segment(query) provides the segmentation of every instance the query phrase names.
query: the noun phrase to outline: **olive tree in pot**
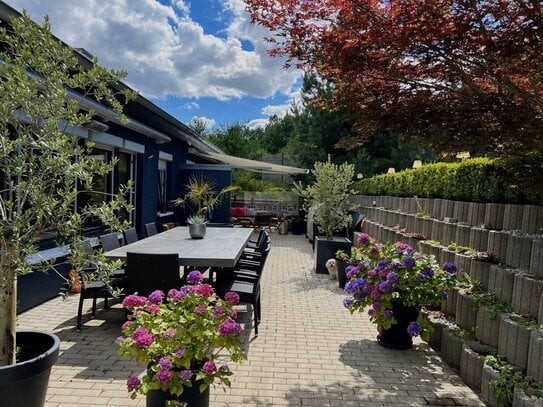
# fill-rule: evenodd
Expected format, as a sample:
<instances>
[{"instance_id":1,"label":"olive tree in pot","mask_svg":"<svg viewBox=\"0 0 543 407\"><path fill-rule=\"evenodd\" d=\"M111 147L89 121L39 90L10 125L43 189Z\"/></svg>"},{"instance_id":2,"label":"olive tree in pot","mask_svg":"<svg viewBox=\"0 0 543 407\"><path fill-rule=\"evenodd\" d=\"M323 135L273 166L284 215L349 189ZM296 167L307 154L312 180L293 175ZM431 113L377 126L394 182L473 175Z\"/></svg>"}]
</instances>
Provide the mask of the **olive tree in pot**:
<instances>
[{"instance_id":1,"label":"olive tree in pot","mask_svg":"<svg viewBox=\"0 0 543 407\"><path fill-rule=\"evenodd\" d=\"M121 117L122 104L116 98L116 93L110 85L116 83L124 76L124 72L108 70L95 63L89 68L84 68L79 62L72 50L62 44L52 36L47 18L42 26L35 25L25 13L12 19L10 26L0 29L2 48L0 52L0 147L2 159L0 178L0 388L2 406L38 406L44 403L50 369L57 359L59 351L59 339L55 335L37 332L16 332L17 276L31 270L27 257L36 252L39 237L46 233L56 236L60 244L73 244L70 259L81 269L83 262L81 228L87 216L98 217L106 222L115 221L117 211L123 210L121 196L127 192L124 188L105 205L89 204L78 213L74 210L79 188L92 191L93 178L102 178L111 171L113 163L103 163L92 158L90 146L81 146L75 134L84 131L83 125L93 118L93 112L82 112L77 101L69 98L68 88L77 89L88 97L95 98L108 105ZM105 279L108 271L105 267L96 273ZM53 264L42 263L44 270L53 271ZM123 100L129 100L133 95L126 93Z\"/></svg>"},{"instance_id":2,"label":"olive tree in pot","mask_svg":"<svg viewBox=\"0 0 543 407\"><path fill-rule=\"evenodd\" d=\"M327 260L335 257L335 253L339 250L350 252L352 242L344 237L333 237L334 231L343 229L349 226L353 220L349 214L349 189L354 176L354 165L345 163L339 165L332 163L328 157L328 161L315 163L312 173L315 178L315 182L304 189L298 184L296 188L304 199L307 207L313 207L314 211L313 219L325 236L315 236L315 273L328 273L325 265Z\"/></svg>"}]
</instances>

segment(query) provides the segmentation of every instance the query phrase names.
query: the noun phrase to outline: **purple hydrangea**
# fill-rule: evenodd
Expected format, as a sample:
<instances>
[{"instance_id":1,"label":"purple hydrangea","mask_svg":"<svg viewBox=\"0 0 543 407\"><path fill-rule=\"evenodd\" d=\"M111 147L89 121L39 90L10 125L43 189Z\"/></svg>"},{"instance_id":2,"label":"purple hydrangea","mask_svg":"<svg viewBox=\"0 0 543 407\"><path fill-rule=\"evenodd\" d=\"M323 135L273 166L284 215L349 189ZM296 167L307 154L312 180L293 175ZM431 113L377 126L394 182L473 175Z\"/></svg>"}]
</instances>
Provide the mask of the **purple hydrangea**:
<instances>
[{"instance_id":1,"label":"purple hydrangea","mask_svg":"<svg viewBox=\"0 0 543 407\"><path fill-rule=\"evenodd\" d=\"M377 290L373 290L371 293L371 298L376 299L380 298L381 292Z\"/></svg>"},{"instance_id":2,"label":"purple hydrangea","mask_svg":"<svg viewBox=\"0 0 543 407\"><path fill-rule=\"evenodd\" d=\"M421 331L421 326L416 322L412 322L408 325L407 330L408 332L412 337L420 335Z\"/></svg>"},{"instance_id":3,"label":"purple hydrangea","mask_svg":"<svg viewBox=\"0 0 543 407\"><path fill-rule=\"evenodd\" d=\"M158 362L162 369L167 369L171 367L172 366L172 362L168 357L164 356L165 357L160 358Z\"/></svg>"},{"instance_id":4,"label":"purple hydrangea","mask_svg":"<svg viewBox=\"0 0 543 407\"><path fill-rule=\"evenodd\" d=\"M193 373L191 370L187 369L186 370L182 370L179 374L180 379L183 380L191 380L192 376L193 378Z\"/></svg>"},{"instance_id":5,"label":"purple hydrangea","mask_svg":"<svg viewBox=\"0 0 543 407\"><path fill-rule=\"evenodd\" d=\"M360 301L364 300L364 299L366 296L366 294L362 292L356 292L354 295L355 300Z\"/></svg>"},{"instance_id":6,"label":"purple hydrangea","mask_svg":"<svg viewBox=\"0 0 543 407\"><path fill-rule=\"evenodd\" d=\"M392 290L393 284L389 281L384 281L379 284L379 291L386 293L390 292Z\"/></svg>"},{"instance_id":7,"label":"purple hydrangea","mask_svg":"<svg viewBox=\"0 0 543 407\"><path fill-rule=\"evenodd\" d=\"M380 271L387 268L389 265L390 264L386 261L379 261L376 266L375 269L378 271Z\"/></svg>"},{"instance_id":8,"label":"purple hydrangea","mask_svg":"<svg viewBox=\"0 0 543 407\"><path fill-rule=\"evenodd\" d=\"M129 295L123 300L122 304L124 308L128 308L129 309L143 306L147 304L147 298L136 294L132 294L134 295Z\"/></svg>"},{"instance_id":9,"label":"purple hydrangea","mask_svg":"<svg viewBox=\"0 0 543 407\"><path fill-rule=\"evenodd\" d=\"M375 311L373 308L369 308L367 312L368 316L372 317L374 315Z\"/></svg>"},{"instance_id":10,"label":"purple hydrangea","mask_svg":"<svg viewBox=\"0 0 543 407\"><path fill-rule=\"evenodd\" d=\"M172 378L173 377L173 373L170 371L166 369L163 369L158 372L156 376L157 380L160 384L164 384L169 382Z\"/></svg>"},{"instance_id":11,"label":"purple hydrangea","mask_svg":"<svg viewBox=\"0 0 543 407\"><path fill-rule=\"evenodd\" d=\"M370 243L370 237L369 235L365 233L361 233L358 237L357 240L357 244L361 245L365 245Z\"/></svg>"},{"instance_id":12,"label":"purple hydrangea","mask_svg":"<svg viewBox=\"0 0 543 407\"><path fill-rule=\"evenodd\" d=\"M127 381L127 387L129 392L134 391L141 383L140 379L138 377L132 376L133 377L129 377Z\"/></svg>"},{"instance_id":13,"label":"purple hydrangea","mask_svg":"<svg viewBox=\"0 0 543 407\"><path fill-rule=\"evenodd\" d=\"M378 302L376 302L372 304L372 308L375 310L379 310L381 308L381 304Z\"/></svg>"},{"instance_id":14,"label":"purple hydrangea","mask_svg":"<svg viewBox=\"0 0 543 407\"><path fill-rule=\"evenodd\" d=\"M402 260L402 264L408 269L413 267L414 265L415 267L416 261L411 257L406 257Z\"/></svg>"},{"instance_id":15,"label":"purple hydrangea","mask_svg":"<svg viewBox=\"0 0 543 407\"><path fill-rule=\"evenodd\" d=\"M426 268L421 271L422 275L426 278L432 278L434 275L434 271L432 269Z\"/></svg>"},{"instance_id":16,"label":"purple hydrangea","mask_svg":"<svg viewBox=\"0 0 543 407\"><path fill-rule=\"evenodd\" d=\"M225 309L219 306L218 306L213 309L213 315L217 316L221 316L225 314Z\"/></svg>"},{"instance_id":17,"label":"purple hydrangea","mask_svg":"<svg viewBox=\"0 0 543 407\"><path fill-rule=\"evenodd\" d=\"M350 308L353 303L353 298L349 297L345 297L343 300L343 304L345 308Z\"/></svg>"},{"instance_id":18,"label":"purple hydrangea","mask_svg":"<svg viewBox=\"0 0 543 407\"><path fill-rule=\"evenodd\" d=\"M418 274L415 276L415 280L419 282L424 280L425 279L424 275L420 274Z\"/></svg>"},{"instance_id":19,"label":"purple hydrangea","mask_svg":"<svg viewBox=\"0 0 543 407\"><path fill-rule=\"evenodd\" d=\"M359 271L359 270L356 266L350 265L346 267L345 271L347 279L350 279L356 275Z\"/></svg>"},{"instance_id":20,"label":"purple hydrangea","mask_svg":"<svg viewBox=\"0 0 543 407\"><path fill-rule=\"evenodd\" d=\"M362 287L362 291L367 294L370 294L372 292L373 288L371 284L367 283Z\"/></svg>"},{"instance_id":21,"label":"purple hydrangea","mask_svg":"<svg viewBox=\"0 0 543 407\"><path fill-rule=\"evenodd\" d=\"M383 314L385 318L391 318L393 316L393 312L394 311L386 309L388 310L384 310Z\"/></svg>"},{"instance_id":22,"label":"purple hydrangea","mask_svg":"<svg viewBox=\"0 0 543 407\"><path fill-rule=\"evenodd\" d=\"M175 356L180 359L184 357L185 353L185 348L183 347L179 349L175 352Z\"/></svg>"},{"instance_id":23,"label":"purple hydrangea","mask_svg":"<svg viewBox=\"0 0 543 407\"><path fill-rule=\"evenodd\" d=\"M454 263L449 262L445 262L442 267L442 268L445 272L449 274L453 274L457 272L457 268Z\"/></svg>"},{"instance_id":24,"label":"purple hydrangea","mask_svg":"<svg viewBox=\"0 0 543 407\"><path fill-rule=\"evenodd\" d=\"M192 284L201 283L203 280L203 276L201 272L197 270L194 270L189 273L187 277L187 282Z\"/></svg>"},{"instance_id":25,"label":"purple hydrangea","mask_svg":"<svg viewBox=\"0 0 543 407\"><path fill-rule=\"evenodd\" d=\"M164 297L164 292L160 290L155 290L150 294L148 298L150 302L156 304L161 303Z\"/></svg>"},{"instance_id":26,"label":"purple hydrangea","mask_svg":"<svg viewBox=\"0 0 543 407\"><path fill-rule=\"evenodd\" d=\"M217 370L216 364L212 361L209 360L205 362L203 366L203 370L209 375L213 375Z\"/></svg>"},{"instance_id":27,"label":"purple hydrangea","mask_svg":"<svg viewBox=\"0 0 543 407\"><path fill-rule=\"evenodd\" d=\"M179 301L177 300L181 300L186 296L186 292L184 291L179 290L175 289L170 289L167 294L168 298L170 298Z\"/></svg>"},{"instance_id":28,"label":"purple hydrangea","mask_svg":"<svg viewBox=\"0 0 543 407\"><path fill-rule=\"evenodd\" d=\"M398 269L402 268L402 264L396 261L393 261L391 262L389 267L394 270L398 270Z\"/></svg>"},{"instance_id":29,"label":"purple hydrangea","mask_svg":"<svg viewBox=\"0 0 543 407\"><path fill-rule=\"evenodd\" d=\"M399 280L399 276L398 274L394 272L389 272L387 276L387 281L394 285L395 284L397 284Z\"/></svg>"},{"instance_id":30,"label":"purple hydrangea","mask_svg":"<svg viewBox=\"0 0 543 407\"><path fill-rule=\"evenodd\" d=\"M351 280L347 282L344 289L345 292L351 294L353 293L357 290L357 286L356 281L352 280Z\"/></svg>"},{"instance_id":31,"label":"purple hydrangea","mask_svg":"<svg viewBox=\"0 0 543 407\"><path fill-rule=\"evenodd\" d=\"M241 326L233 320L231 319L227 319L219 325L219 332L221 336L231 336L237 334L241 334L242 330Z\"/></svg>"},{"instance_id":32,"label":"purple hydrangea","mask_svg":"<svg viewBox=\"0 0 543 407\"><path fill-rule=\"evenodd\" d=\"M135 342L136 347L141 348L149 346L153 344L154 342L154 338L152 334L146 329L142 327L139 327L133 332L131 337Z\"/></svg>"}]
</instances>

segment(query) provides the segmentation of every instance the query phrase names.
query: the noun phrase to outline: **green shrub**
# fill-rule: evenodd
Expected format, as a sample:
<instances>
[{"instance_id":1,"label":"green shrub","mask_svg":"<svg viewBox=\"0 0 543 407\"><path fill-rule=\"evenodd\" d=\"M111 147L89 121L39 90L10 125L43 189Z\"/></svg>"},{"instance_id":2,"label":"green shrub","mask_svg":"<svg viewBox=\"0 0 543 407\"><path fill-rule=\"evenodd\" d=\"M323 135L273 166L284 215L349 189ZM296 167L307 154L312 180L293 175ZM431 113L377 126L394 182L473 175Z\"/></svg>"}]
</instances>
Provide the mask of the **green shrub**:
<instances>
[{"instance_id":1,"label":"green shrub","mask_svg":"<svg viewBox=\"0 0 543 407\"><path fill-rule=\"evenodd\" d=\"M475 158L456 163L442 163L428 164L418 169L402 171L394 174L383 174L359 181L354 184L354 189L357 193L368 195L413 196L429 198L440 198L465 201L529 204L543 204L543 160L540 154L532 154L521 158L492 159L488 158Z\"/></svg>"}]
</instances>

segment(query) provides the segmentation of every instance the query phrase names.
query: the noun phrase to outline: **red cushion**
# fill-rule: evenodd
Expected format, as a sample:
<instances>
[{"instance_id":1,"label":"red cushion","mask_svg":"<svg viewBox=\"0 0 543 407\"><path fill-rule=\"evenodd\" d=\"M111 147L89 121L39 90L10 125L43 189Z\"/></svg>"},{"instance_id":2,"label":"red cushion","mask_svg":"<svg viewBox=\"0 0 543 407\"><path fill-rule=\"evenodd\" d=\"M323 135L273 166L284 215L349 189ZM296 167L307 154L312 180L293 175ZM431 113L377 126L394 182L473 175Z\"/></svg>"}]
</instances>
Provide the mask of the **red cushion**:
<instances>
[{"instance_id":1,"label":"red cushion","mask_svg":"<svg viewBox=\"0 0 543 407\"><path fill-rule=\"evenodd\" d=\"M231 216L236 217L241 217L245 216L245 208L241 207L235 207L231 208Z\"/></svg>"}]
</instances>

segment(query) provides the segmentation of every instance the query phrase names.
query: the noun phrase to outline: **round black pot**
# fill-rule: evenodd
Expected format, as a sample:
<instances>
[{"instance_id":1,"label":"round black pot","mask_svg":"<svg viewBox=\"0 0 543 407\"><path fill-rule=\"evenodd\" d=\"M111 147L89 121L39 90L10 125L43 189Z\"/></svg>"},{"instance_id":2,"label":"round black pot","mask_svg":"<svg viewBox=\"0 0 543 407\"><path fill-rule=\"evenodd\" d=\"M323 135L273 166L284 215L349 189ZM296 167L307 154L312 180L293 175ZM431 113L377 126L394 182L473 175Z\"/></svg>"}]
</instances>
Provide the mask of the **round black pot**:
<instances>
[{"instance_id":1,"label":"round black pot","mask_svg":"<svg viewBox=\"0 0 543 407\"><path fill-rule=\"evenodd\" d=\"M158 390L152 390L147 392L146 397L146 407L164 407L167 401L173 400L187 403L187 407L208 407L210 398L210 390L208 386L201 394L199 390L200 381L192 381L192 387L185 387L182 394L179 396L172 395L170 392Z\"/></svg>"},{"instance_id":2,"label":"round black pot","mask_svg":"<svg viewBox=\"0 0 543 407\"><path fill-rule=\"evenodd\" d=\"M307 225L306 220L295 219L291 221L291 230L293 235L301 235L306 233Z\"/></svg>"},{"instance_id":3,"label":"round black pot","mask_svg":"<svg viewBox=\"0 0 543 407\"><path fill-rule=\"evenodd\" d=\"M401 304L393 304L392 312L398 323L393 325L388 329L380 331L380 333L377 337L378 343L385 348L396 350L404 350L411 349L412 345L412 336L408 333L407 328L410 323L417 320L419 309L412 307L407 307Z\"/></svg>"},{"instance_id":4,"label":"round black pot","mask_svg":"<svg viewBox=\"0 0 543 407\"><path fill-rule=\"evenodd\" d=\"M5 407L15 407L28 406L37 407L44 406L51 368L58 358L60 341L56 335L44 332L30 331L16 332L16 343L20 351L17 358L18 362L14 365L0 366L0 406Z\"/></svg>"}]
</instances>

